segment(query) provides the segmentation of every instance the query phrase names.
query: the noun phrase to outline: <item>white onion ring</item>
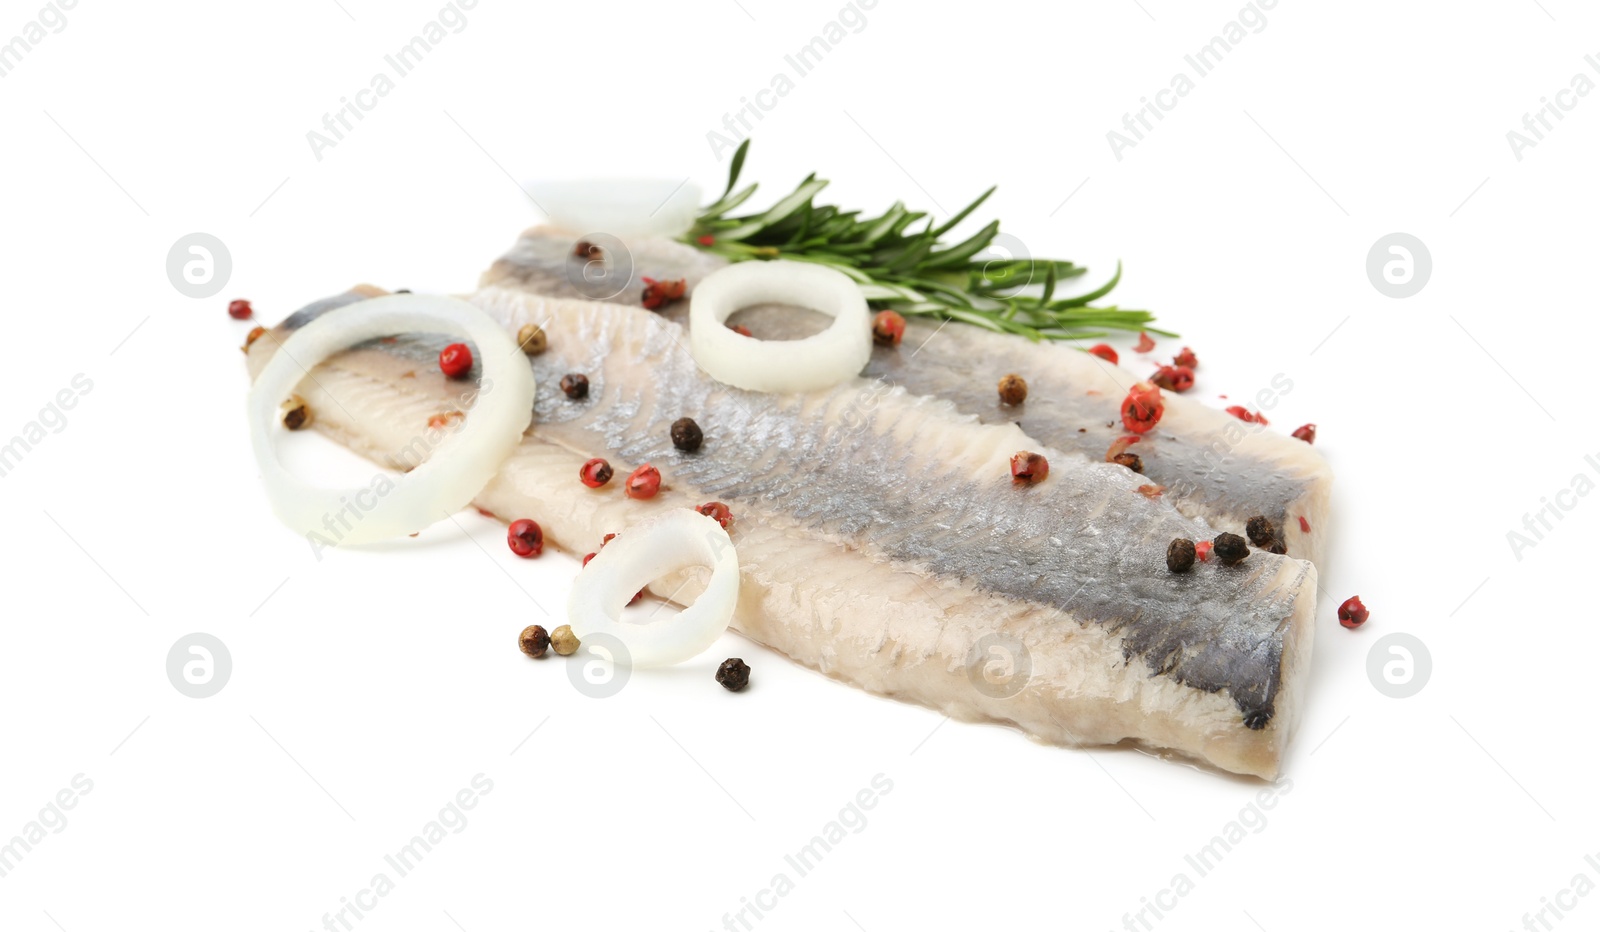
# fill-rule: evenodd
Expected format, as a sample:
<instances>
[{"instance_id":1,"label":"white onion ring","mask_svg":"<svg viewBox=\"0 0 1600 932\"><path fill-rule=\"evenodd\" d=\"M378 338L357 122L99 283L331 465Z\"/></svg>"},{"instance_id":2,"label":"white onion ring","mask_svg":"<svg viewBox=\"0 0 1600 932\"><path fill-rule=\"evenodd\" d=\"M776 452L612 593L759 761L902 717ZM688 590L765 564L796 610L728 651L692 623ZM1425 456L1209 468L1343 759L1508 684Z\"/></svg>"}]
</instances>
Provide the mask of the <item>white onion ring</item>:
<instances>
[{"instance_id":1,"label":"white onion ring","mask_svg":"<svg viewBox=\"0 0 1600 932\"><path fill-rule=\"evenodd\" d=\"M696 362L714 378L732 386L762 392L808 391L828 387L859 375L871 355L871 326L867 303L856 282L840 272L818 264L789 261L746 261L728 266L704 278L692 292L689 317L691 349ZM765 341L742 336L724 325L735 311L761 303L800 305L834 317L828 328L803 340Z\"/></svg>"},{"instance_id":2,"label":"white onion ring","mask_svg":"<svg viewBox=\"0 0 1600 932\"><path fill-rule=\"evenodd\" d=\"M273 509L283 523L312 540L314 547L366 543L411 534L472 502L517 445L531 417L535 388L531 367L510 336L484 312L457 298L414 294L400 294L366 300L329 311L292 333L276 351L253 385L247 407L255 456ZM411 332L445 333L471 341L482 367L484 386L460 427L440 441L426 460L379 492L369 488L333 490L308 485L285 469L277 456L271 431L280 404L317 363L364 340ZM375 505L359 507L376 497Z\"/></svg>"},{"instance_id":3,"label":"white onion ring","mask_svg":"<svg viewBox=\"0 0 1600 932\"><path fill-rule=\"evenodd\" d=\"M620 639L633 667L667 666L692 658L710 646L729 625L738 598L740 582L737 553L726 532L717 521L687 508L670 511L651 523L628 529L599 551L577 577L568 601L568 623L580 639L599 633ZM621 622L621 611L634 594L649 583L669 573L696 565L708 565L712 571L705 592L673 619L643 624Z\"/></svg>"}]
</instances>

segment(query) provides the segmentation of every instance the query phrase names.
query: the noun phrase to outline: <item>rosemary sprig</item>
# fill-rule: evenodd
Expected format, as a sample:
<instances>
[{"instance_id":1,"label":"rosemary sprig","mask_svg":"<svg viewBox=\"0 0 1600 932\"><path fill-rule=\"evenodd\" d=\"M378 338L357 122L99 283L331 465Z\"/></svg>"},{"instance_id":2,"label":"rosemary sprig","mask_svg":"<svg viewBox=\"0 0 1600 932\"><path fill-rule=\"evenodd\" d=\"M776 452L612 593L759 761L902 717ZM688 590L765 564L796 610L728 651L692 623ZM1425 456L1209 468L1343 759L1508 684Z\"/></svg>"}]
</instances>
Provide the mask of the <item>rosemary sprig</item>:
<instances>
[{"instance_id":1,"label":"rosemary sprig","mask_svg":"<svg viewBox=\"0 0 1600 932\"><path fill-rule=\"evenodd\" d=\"M949 246L942 239L994 193L992 187L938 227L926 212L912 211L898 201L881 215L868 217L814 200L829 182L811 175L770 208L758 213L732 216L758 189L756 183L735 191L750 144L747 138L736 151L722 197L704 209L682 241L734 261L784 259L817 263L836 269L857 281L874 308L891 308L903 314L954 320L1035 340L1098 337L1111 330L1140 331L1175 336L1150 326L1155 316L1147 311L1091 306L1113 290L1122 275L1121 263L1108 283L1087 294L1066 298L1054 297L1059 283L1088 271L1068 261L1030 258L989 259L982 256L1000 231L996 220L966 239Z\"/></svg>"}]
</instances>

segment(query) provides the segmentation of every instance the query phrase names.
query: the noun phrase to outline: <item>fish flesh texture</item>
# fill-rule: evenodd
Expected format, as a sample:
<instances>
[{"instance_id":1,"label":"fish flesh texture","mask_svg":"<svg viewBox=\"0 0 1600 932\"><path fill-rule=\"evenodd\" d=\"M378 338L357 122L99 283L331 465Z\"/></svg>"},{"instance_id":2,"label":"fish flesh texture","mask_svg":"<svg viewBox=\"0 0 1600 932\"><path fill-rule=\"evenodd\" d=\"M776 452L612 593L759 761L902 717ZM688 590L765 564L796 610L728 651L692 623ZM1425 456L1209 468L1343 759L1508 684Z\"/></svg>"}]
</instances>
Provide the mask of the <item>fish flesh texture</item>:
<instances>
[{"instance_id":1,"label":"fish flesh texture","mask_svg":"<svg viewBox=\"0 0 1600 932\"><path fill-rule=\"evenodd\" d=\"M1191 573L1170 573L1164 562L1169 540L1210 537L1206 524L1138 491L1147 478L1093 456L1051 447L1009 422L985 423L944 400L864 377L805 394L754 394L718 383L696 367L679 325L642 308L534 295L523 289L487 288L467 298L514 333L528 322L544 327L550 349L529 360L538 381L532 423L522 442L474 504L506 519L532 516L544 527L548 544L577 555L599 548L600 539L668 510L718 500L731 506L742 574L734 628L807 666L875 693L929 706L961 720L1008 722L1045 741L1072 746L1128 743L1174 751L1237 773L1274 778L1298 716L1310 660L1317 569L1308 560L1256 551L1235 567L1200 562ZM436 356L449 337L411 333L360 345L315 366L297 391L315 411L314 427L380 464L407 470L426 452L429 426L460 412L464 384L441 375ZM647 501L628 500L614 484L592 491L578 482L579 465L595 455L609 459L620 477L646 461L661 470L661 493ZM258 373L283 338L322 312L375 294L364 288L306 307L250 346L250 371ZM1013 485L1008 459L1025 448L1048 456L1051 475L1036 486ZM651 593L686 604L699 592L705 572L692 570L651 584ZM669 425L687 415L700 423L705 442L694 454L674 449ZM569 400L556 385L570 371L588 375L588 398Z\"/></svg>"},{"instance_id":2,"label":"fish flesh texture","mask_svg":"<svg viewBox=\"0 0 1600 932\"><path fill-rule=\"evenodd\" d=\"M1120 417L1120 405L1140 375L1075 348L1046 341L1038 343L968 325L941 326L940 322L912 316L900 347L876 347L864 375L946 401L985 424L1017 423L1043 445L1102 459L1113 441L1127 434ZM1140 455L1148 482L1164 487L1163 497L1186 515L1204 521L1212 530L1242 533L1250 516L1265 515L1282 534L1289 554L1319 562L1325 545L1332 474L1324 459L1309 444L1167 391L1162 422L1127 451ZM515 287L550 296L584 298L615 293L618 303L636 302L646 276L661 280L687 279L689 295L700 279L726 264L722 258L665 238L593 239L622 248L611 276L601 279L588 259L574 255L578 236L545 226L531 229L481 277L481 286ZM766 305L743 311L733 319L764 339L791 339L817 330L829 320L816 312ZM995 383L1008 372L1021 375L1030 386L1027 401L1018 407L1000 403ZM1294 387L1286 374L1261 389L1271 402ZM663 306L662 315L687 326L687 300Z\"/></svg>"}]
</instances>

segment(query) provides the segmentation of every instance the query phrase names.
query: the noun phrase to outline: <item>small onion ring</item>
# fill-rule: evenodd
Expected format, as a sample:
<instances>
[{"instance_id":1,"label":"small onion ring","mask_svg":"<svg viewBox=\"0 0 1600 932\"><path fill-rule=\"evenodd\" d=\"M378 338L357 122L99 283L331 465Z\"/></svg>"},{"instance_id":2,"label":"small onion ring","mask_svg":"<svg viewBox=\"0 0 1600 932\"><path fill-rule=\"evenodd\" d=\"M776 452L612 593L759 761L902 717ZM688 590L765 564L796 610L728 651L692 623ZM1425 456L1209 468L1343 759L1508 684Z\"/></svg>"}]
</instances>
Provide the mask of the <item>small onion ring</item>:
<instances>
[{"instance_id":1,"label":"small onion ring","mask_svg":"<svg viewBox=\"0 0 1600 932\"><path fill-rule=\"evenodd\" d=\"M844 274L816 263L781 261L740 261L703 278L692 293L689 316L691 351L697 363L715 379L736 387L761 392L796 392L825 388L859 375L871 355L871 325L867 303L857 283ZM766 302L799 305L834 317L827 329L803 339L791 341L764 341L742 336L724 325L736 310Z\"/></svg>"},{"instance_id":2,"label":"small onion ring","mask_svg":"<svg viewBox=\"0 0 1600 932\"><path fill-rule=\"evenodd\" d=\"M531 416L535 387L531 368L511 337L482 310L456 298L420 294L399 294L362 301L326 312L290 335L276 351L251 388L247 407L255 456L274 512L289 528L330 545L359 544L408 535L469 504L488 483L519 442ZM327 523L364 495L372 496L371 489L332 490L311 486L288 472L279 460L270 431L280 404L317 363L364 340L411 332L445 333L472 341L482 365L484 387L461 426L437 444L428 458L405 475L396 478L374 507L357 510L358 519Z\"/></svg>"},{"instance_id":3,"label":"small onion ring","mask_svg":"<svg viewBox=\"0 0 1600 932\"><path fill-rule=\"evenodd\" d=\"M738 557L729 536L716 520L686 508L669 511L651 523L628 529L599 551L577 577L568 600L568 623L580 639L601 633L623 641L632 667L650 667L676 664L700 654L714 642L729 625L738 597L740 585ZM708 565L712 572L704 593L673 619L643 624L621 622L621 611L639 589L666 574L695 565Z\"/></svg>"}]
</instances>

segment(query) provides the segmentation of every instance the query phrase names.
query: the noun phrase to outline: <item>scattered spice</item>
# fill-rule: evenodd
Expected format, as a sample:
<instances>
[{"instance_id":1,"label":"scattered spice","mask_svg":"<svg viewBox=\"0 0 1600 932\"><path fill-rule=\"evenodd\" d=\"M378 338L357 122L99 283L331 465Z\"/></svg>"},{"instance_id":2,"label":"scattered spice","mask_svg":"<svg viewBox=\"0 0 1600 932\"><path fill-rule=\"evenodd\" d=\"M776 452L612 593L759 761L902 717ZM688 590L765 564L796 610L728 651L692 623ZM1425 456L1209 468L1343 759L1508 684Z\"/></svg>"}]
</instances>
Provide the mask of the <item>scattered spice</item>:
<instances>
[{"instance_id":1,"label":"scattered spice","mask_svg":"<svg viewBox=\"0 0 1600 932\"><path fill-rule=\"evenodd\" d=\"M998 392L1002 404L1013 406L1022 404L1027 399L1028 387L1026 381L1017 374L1008 374L998 381Z\"/></svg>"},{"instance_id":2,"label":"scattered spice","mask_svg":"<svg viewBox=\"0 0 1600 932\"><path fill-rule=\"evenodd\" d=\"M746 337L753 337L752 332L746 327L742 325L735 325L729 324L728 327L735 332Z\"/></svg>"},{"instance_id":3,"label":"scattered spice","mask_svg":"<svg viewBox=\"0 0 1600 932\"><path fill-rule=\"evenodd\" d=\"M1286 539L1280 530L1264 548L1269 552L1278 555L1285 555L1287 552L1287 546Z\"/></svg>"},{"instance_id":4,"label":"scattered spice","mask_svg":"<svg viewBox=\"0 0 1600 932\"><path fill-rule=\"evenodd\" d=\"M1303 533L1311 533L1311 528L1307 519L1303 516L1299 516L1298 519L1299 524Z\"/></svg>"},{"instance_id":5,"label":"scattered spice","mask_svg":"<svg viewBox=\"0 0 1600 932\"><path fill-rule=\"evenodd\" d=\"M1248 518L1246 525L1246 532L1250 542L1259 547L1266 547L1276 535L1277 530L1273 522L1262 514Z\"/></svg>"},{"instance_id":6,"label":"scattered spice","mask_svg":"<svg viewBox=\"0 0 1600 932\"><path fill-rule=\"evenodd\" d=\"M617 533L607 533L602 540L601 549L612 540L619 536Z\"/></svg>"},{"instance_id":7,"label":"scattered spice","mask_svg":"<svg viewBox=\"0 0 1600 932\"><path fill-rule=\"evenodd\" d=\"M686 290L686 279L680 279L672 281L658 281L648 277L643 277L646 286L642 293L641 302L645 308L655 310L669 302L683 297Z\"/></svg>"},{"instance_id":8,"label":"scattered spice","mask_svg":"<svg viewBox=\"0 0 1600 932\"><path fill-rule=\"evenodd\" d=\"M550 645L558 655L567 656L573 654L580 646L580 640L571 629L570 625L561 625L550 634Z\"/></svg>"},{"instance_id":9,"label":"scattered spice","mask_svg":"<svg viewBox=\"0 0 1600 932\"><path fill-rule=\"evenodd\" d=\"M1358 628L1368 620L1369 612L1362 602L1359 596L1353 596L1339 606L1337 613L1340 624L1349 629Z\"/></svg>"},{"instance_id":10,"label":"scattered spice","mask_svg":"<svg viewBox=\"0 0 1600 932\"><path fill-rule=\"evenodd\" d=\"M1177 573L1187 572L1193 567L1196 557L1196 547L1194 541L1184 538L1175 538L1170 543L1167 550L1166 559L1169 571Z\"/></svg>"},{"instance_id":11,"label":"scattered spice","mask_svg":"<svg viewBox=\"0 0 1600 932\"><path fill-rule=\"evenodd\" d=\"M473 365L473 357L471 351L464 343L452 343L439 352L439 365L442 372L449 378L456 379L465 377Z\"/></svg>"},{"instance_id":12,"label":"scattered spice","mask_svg":"<svg viewBox=\"0 0 1600 932\"><path fill-rule=\"evenodd\" d=\"M873 318L872 329L874 341L879 345L888 346L897 346L903 338L906 326L905 318L900 314L892 310L885 310L877 313Z\"/></svg>"},{"instance_id":13,"label":"scattered spice","mask_svg":"<svg viewBox=\"0 0 1600 932\"><path fill-rule=\"evenodd\" d=\"M291 395L283 406L282 422L285 428L292 431L298 431L311 423L312 417L311 411L302 398L297 395Z\"/></svg>"},{"instance_id":14,"label":"scattered spice","mask_svg":"<svg viewBox=\"0 0 1600 932\"><path fill-rule=\"evenodd\" d=\"M254 342L266 333L266 328L258 326L252 329L247 335L245 342L241 347L241 351L248 353Z\"/></svg>"},{"instance_id":15,"label":"scattered spice","mask_svg":"<svg viewBox=\"0 0 1600 932\"><path fill-rule=\"evenodd\" d=\"M1216 536L1213 541L1213 550L1224 565L1232 566L1246 559L1249 554L1249 548L1244 538L1235 534L1225 532Z\"/></svg>"},{"instance_id":16,"label":"scattered spice","mask_svg":"<svg viewBox=\"0 0 1600 932\"><path fill-rule=\"evenodd\" d=\"M584 485L590 488L600 488L609 482L613 476L613 469L605 459L599 458L594 458L585 462L580 468L579 475Z\"/></svg>"},{"instance_id":17,"label":"scattered spice","mask_svg":"<svg viewBox=\"0 0 1600 932\"><path fill-rule=\"evenodd\" d=\"M1158 499L1166 490L1165 486L1157 484L1146 484L1138 487L1136 491L1152 501Z\"/></svg>"},{"instance_id":18,"label":"scattered spice","mask_svg":"<svg viewBox=\"0 0 1600 932\"><path fill-rule=\"evenodd\" d=\"M579 373L570 373L563 376L559 383L562 391L569 399L580 400L587 397L589 390L589 381L586 375Z\"/></svg>"},{"instance_id":19,"label":"scattered spice","mask_svg":"<svg viewBox=\"0 0 1600 932\"><path fill-rule=\"evenodd\" d=\"M518 345L526 355L533 356L544 353L548 347L548 339L541 327L535 324L527 324L520 328L517 337Z\"/></svg>"},{"instance_id":20,"label":"scattered spice","mask_svg":"<svg viewBox=\"0 0 1600 932\"><path fill-rule=\"evenodd\" d=\"M246 320L253 316L253 309L251 303L247 300L237 299L231 301L228 306L228 313L231 318L238 320Z\"/></svg>"},{"instance_id":21,"label":"scattered spice","mask_svg":"<svg viewBox=\"0 0 1600 932\"><path fill-rule=\"evenodd\" d=\"M544 545L544 536L540 524L530 519L519 519L509 524L507 538L509 547L518 557L531 558L540 556Z\"/></svg>"},{"instance_id":22,"label":"scattered spice","mask_svg":"<svg viewBox=\"0 0 1600 932\"><path fill-rule=\"evenodd\" d=\"M458 418L462 418L466 415L459 411L451 411L441 414L430 416L428 423L429 429L442 429L447 426L452 419Z\"/></svg>"},{"instance_id":23,"label":"scattered spice","mask_svg":"<svg viewBox=\"0 0 1600 932\"><path fill-rule=\"evenodd\" d=\"M518 639L519 648L525 654L533 658L543 657L550 645L551 639L546 629L539 625L530 625L521 632Z\"/></svg>"},{"instance_id":24,"label":"scattered spice","mask_svg":"<svg viewBox=\"0 0 1600 932\"><path fill-rule=\"evenodd\" d=\"M743 690L749 684L750 668L741 658L729 658L720 665L716 673L716 681L729 691L736 692Z\"/></svg>"},{"instance_id":25,"label":"scattered spice","mask_svg":"<svg viewBox=\"0 0 1600 932\"><path fill-rule=\"evenodd\" d=\"M671 424L670 435L674 446L679 450L685 452L693 452L699 449L703 441L703 432L696 422L692 418L684 417Z\"/></svg>"},{"instance_id":26,"label":"scattered spice","mask_svg":"<svg viewBox=\"0 0 1600 932\"><path fill-rule=\"evenodd\" d=\"M1150 377L1150 381L1159 387L1167 390L1182 393L1193 387L1195 379L1193 370L1187 367L1179 366L1162 366Z\"/></svg>"},{"instance_id":27,"label":"scattered spice","mask_svg":"<svg viewBox=\"0 0 1600 932\"><path fill-rule=\"evenodd\" d=\"M1138 342L1135 347L1136 352L1143 353L1149 353L1155 346L1155 341L1150 337L1148 333L1141 331Z\"/></svg>"},{"instance_id":28,"label":"scattered spice","mask_svg":"<svg viewBox=\"0 0 1600 932\"><path fill-rule=\"evenodd\" d=\"M1147 381L1135 383L1122 404L1121 410L1124 426L1132 432L1143 434L1154 428L1164 414L1164 404L1159 388Z\"/></svg>"},{"instance_id":29,"label":"scattered spice","mask_svg":"<svg viewBox=\"0 0 1600 932\"><path fill-rule=\"evenodd\" d=\"M1187 368L1193 371L1199 367L1195 353L1189 347L1185 346L1180 353L1174 356L1173 361L1174 366Z\"/></svg>"},{"instance_id":30,"label":"scattered spice","mask_svg":"<svg viewBox=\"0 0 1600 932\"><path fill-rule=\"evenodd\" d=\"M1042 481L1048 476L1049 466L1045 457L1036 453L1021 450L1011 458L1010 467L1013 480L1015 485L1032 485Z\"/></svg>"},{"instance_id":31,"label":"scattered spice","mask_svg":"<svg viewBox=\"0 0 1600 932\"><path fill-rule=\"evenodd\" d=\"M591 259L598 259L603 257L603 250L598 246L587 240L580 240L574 245L573 255L580 258Z\"/></svg>"},{"instance_id":32,"label":"scattered spice","mask_svg":"<svg viewBox=\"0 0 1600 932\"><path fill-rule=\"evenodd\" d=\"M695 510L701 514L713 518L725 530L733 524L733 517L729 508L726 504L719 502L710 502L699 506Z\"/></svg>"},{"instance_id":33,"label":"scattered spice","mask_svg":"<svg viewBox=\"0 0 1600 932\"><path fill-rule=\"evenodd\" d=\"M1117 364L1120 360L1118 354L1114 348L1104 343L1100 343L1088 349L1087 352L1105 360L1113 364Z\"/></svg>"},{"instance_id":34,"label":"scattered spice","mask_svg":"<svg viewBox=\"0 0 1600 932\"><path fill-rule=\"evenodd\" d=\"M1142 459L1139 455L1130 453L1120 453L1113 457L1112 462L1116 464L1127 468L1136 473L1143 473L1143 466Z\"/></svg>"},{"instance_id":35,"label":"scattered spice","mask_svg":"<svg viewBox=\"0 0 1600 932\"><path fill-rule=\"evenodd\" d=\"M1254 423L1266 425L1270 422L1259 412L1253 414L1245 407L1237 405L1226 407L1226 412L1247 423Z\"/></svg>"},{"instance_id":36,"label":"scattered spice","mask_svg":"<svg viewBox=\"0 0 1600 932\"><path fill-rule=\"evenodd\" d=\"M715 237L710 234L705 234L697 238L697 242L702 246L709 247L715 244Z\"/></svg>"},{"instance_id":37,"label":"scattered spice","mask_svg":"<svg viewBox=\"0 0 1600 932\"><path fill-rule=\"evenodd\" d=\"M1116 461L1116 457L1126 451L1129 446L1139 443L1141 439L1138 435L1128 434L1113 440L1109 447L1105 456L1105 461L1109 463Z\"/></svg>"},{"instance_id":38,"label":"scattered spice","mask_svg":"<svg viewBox=\"0 0 1600 932\"><path fill-rule=\"evenodd\" d=\"M586 567L591 560L597 556L597 552L591 552L583 557L582 562L582 567Z\"/></svg>"},{"instance_id":39,"label":"scattered spice","mask_svg":"<svg viewBox=\"0 0 1600 932\"><path fill-rule=\"evenodd\" d=\"M651 499L658 493L661 483L661 476L659 470L647 463L637 468L626 480L624 488L626 496L633 499Z\"/></svg>"},{"instance_id":40,"label":"scattered spice","mask_svg":"<svg viewBox=\"0 0 1600 932\"><path fill-rule=\"evenodd\" d=\"M1314 423L1308 423L1294 430L1290 436L1310 444L1314 444L1316 438L1317 428Z\"/></svg>"},{"instance_id":41,"label":"scattered spice","mask_svg":"<svg viewBox=\"0 0 1600 932\"><path fill-rule=\"evenodd\" d=\"M1197 561L1205 562L1209 561L1213 547L1213 543L1209 541L1200 541L1195 544Z\"/></svg>"}]
</instances>

